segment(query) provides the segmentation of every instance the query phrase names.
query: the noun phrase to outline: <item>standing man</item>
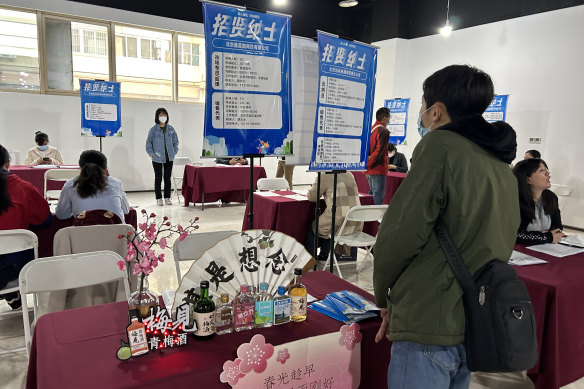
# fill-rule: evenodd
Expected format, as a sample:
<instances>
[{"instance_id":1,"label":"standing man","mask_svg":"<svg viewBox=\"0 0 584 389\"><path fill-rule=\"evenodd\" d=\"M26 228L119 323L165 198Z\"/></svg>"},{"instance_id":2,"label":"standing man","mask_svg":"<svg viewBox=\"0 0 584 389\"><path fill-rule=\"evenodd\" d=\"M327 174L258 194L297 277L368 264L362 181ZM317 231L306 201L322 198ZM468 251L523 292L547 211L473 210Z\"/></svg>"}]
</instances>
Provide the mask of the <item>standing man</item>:
<instances>
[{"instance_id":1,"label":"standing man","mask_svg":"<svg viewBox=\"0 0 584 389\"><path fill-rule=\"evenodd\" d=\"M389 388L426 388L430 383L433 388L467 388L470 380L464 345L465 321L461 289L433 233L434 223L441 217L471 274L493 259L508 261L514 246L519 220L517 185L508 165L516 156L516 133L505 122L487 123L481 115L494 97L494 88L490 76L479 69L466 65L452 65L436 72L424 81L419 123L421 128L430 131L414 149L411 170L392 200L381 224L374 250L374 286L376 303L380 307L383 320L376 338L379 343L389 331L389 339L393 341L388 376Z\"/></svg>"},{"instance_id":2,"label":"standing man","mask_svg":"<svg viewBox=\"0 0 584 389\"><path fill-rule=\"evenodd\" d=\"M374 204L378 205L383 203L385 193L386 175L388 171L388 152L389 130L385 127L389 123L390 115L390 110L385 107L377 109L376 116L376 122L373 124L370 139L369 158L368 158L366 175L369 185L369 194L373 196Z\"/></svg>"}]
</instances>

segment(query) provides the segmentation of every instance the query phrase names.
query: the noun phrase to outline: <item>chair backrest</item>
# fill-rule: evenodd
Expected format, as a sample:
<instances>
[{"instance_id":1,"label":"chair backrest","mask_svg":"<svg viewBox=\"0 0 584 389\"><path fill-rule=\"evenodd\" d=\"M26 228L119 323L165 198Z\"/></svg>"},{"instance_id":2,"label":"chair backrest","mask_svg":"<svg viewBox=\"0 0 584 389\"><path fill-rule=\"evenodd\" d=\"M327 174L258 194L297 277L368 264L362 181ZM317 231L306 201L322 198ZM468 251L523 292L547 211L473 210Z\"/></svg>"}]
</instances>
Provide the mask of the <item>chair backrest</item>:
<instances>
[{"instance_id":1,"label":"chair backrest","mask_svg":"<svg viewBox=\"0 0 584 389\"><path fill-rule=\"evenodd\" d=\"M34 249L34 258L38 258L38 238L33 232L22 229L17 229L13 230L6 230L0 231L0 255L22 251L30 249Z\"/></svg>"},{"instance_id":2,"label":"chair backrest","mask_svg":"<svg viewBox=\"0 0 584 389\"><path fill-rule=\"evenodd\" d=\"M376 221L381 219L385 213L389 205L383 204L385 205L364 205L356 206L350 209L344 219L348 221L363 222Z\"/></svg>"},{"instance_id":3,"label":"chair backrest","mask_svg":"<svg viewBox=\"0 0 584 389\"><path fill-rule=\"evenodd\" d=\"M217 242L239 232L234 230L222 230L224 231L200 232L187 235L183 241L176 239L173 245L173 254L177 275L178 282L180 285L181 277L180 266L179 261L196 260L208 249L214 246Z\"/></svg>"},{"instance_id":4,"label":"chair backrest","mask_svg":"<svg viewBox=\"0 0 584 389\"><path fill-rule=\"evenodd\" d=\"M551 184L551 186L550 190L556 194L558 196L570 196L571 194L571 187L566 185L555 184Z\"/></svg>"},{"instance_id":5,"label":"chair backrest","mask_svg":"<svg viewBox=\"0 0 584 389\"><path fill-rule=\"evenodd\" d=\"M173 166L184 165L192 163L192 162L191 158L187 157L175 157L173 161Z\"/></svg>"},{"instance_id":6,"label":"chair backrest","mask_svg":"<svg viewBox=\"0 0 584 389\"><path fill-rule=\"evenodd\" d=\"M129 232L134 234L135 230L131 225L123 224L109 224L105 225L77 226L62 228L55 233L53 243L53 255L61 255L81 253L104 250L104 249L116 252L120 256L125 257L127 250L126 240L118 239L118 235L124 235Z\"/></svg>"},{"instance_id":7,"label":"chair backrest","mask_svg":"<svg viewBox=\"0 0 584 389\"><path fill-rule=\"evenodd\" d=\"M44 190L43 194L46 199L47 195L47 182L52 180L59 181L65 181L69 179L77 177L80 173L80 169L71 168L58 168L56 169L49 169L45 171L44 176Z\"/></svg>"},{"instance_id":8,"label":"chair backrest","mask_svg":"<svg viewBox=\"0 0 584 389\"><path fill-rule=\"evenodd\" d=\"M9 150L9 153L12 166L13 165L20 165L20 151L16 150Z\"/></svg>"},{"instance_id":9,"label":"chair backrest","mask_svg":"<svg viewBox=\"0 0 584 389\"><path fill-rule=\"evenodd\" d=\"M260 178L257 182L257 186L258 190L288 190L289 186L288 181L284 178Z\"/></svg>"}]
</instances>

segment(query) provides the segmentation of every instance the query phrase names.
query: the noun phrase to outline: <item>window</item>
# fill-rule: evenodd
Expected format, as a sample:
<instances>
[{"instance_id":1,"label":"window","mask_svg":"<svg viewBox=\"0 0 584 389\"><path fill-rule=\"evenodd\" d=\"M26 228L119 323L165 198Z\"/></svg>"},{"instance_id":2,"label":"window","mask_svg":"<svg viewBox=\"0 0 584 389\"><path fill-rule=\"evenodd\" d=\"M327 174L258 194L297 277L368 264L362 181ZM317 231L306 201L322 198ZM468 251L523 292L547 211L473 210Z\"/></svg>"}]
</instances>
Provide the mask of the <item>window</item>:
<instances>
[{"instance_id":1,"label":"window","mask_svg":"<svg viewBox=\"0 0 584 389\"><path fill-rule=\"evenodd\" d=\"M183 42L179 41L178 46L178 58L179 64L183 64L195 66L199 66L199 44L195 43Z\"/></svg>"},{"instance_id":2,"label":"window","mask_svg":"<svg viewBox=\"0 0 584 389\"><path fill-rule=\"evenodd\" d=\"M161 100L173 100L173 94L171 51L172 34L168 33L120 25L115 25L116 54L116 79L121 83L122 97L141 98Z\"/></svg>"},{"instance_id":3,"label":"window","mask_svg":"<svg viewBox=\"0 0 584 389\"><path fill-rule=\"evenodd\" d=\"M177 56L178 60L178 101L183 102L197 102L204 103L205 99L205 82L204 49L204 38L201 36L179 34L177 38L178 48Z\"/></svg>"},{"instance_id":4,"label":"window","mask_svg":"<svg viewBox=\"0 0 584 389\"><path fill-rule=\"evenodd\" d=\"M4 9L0 9L0 88L5 88L23 90L40 90L40 77L38 49L36 13L32 12L23 12Z\"/></svg>"}]
</instances>

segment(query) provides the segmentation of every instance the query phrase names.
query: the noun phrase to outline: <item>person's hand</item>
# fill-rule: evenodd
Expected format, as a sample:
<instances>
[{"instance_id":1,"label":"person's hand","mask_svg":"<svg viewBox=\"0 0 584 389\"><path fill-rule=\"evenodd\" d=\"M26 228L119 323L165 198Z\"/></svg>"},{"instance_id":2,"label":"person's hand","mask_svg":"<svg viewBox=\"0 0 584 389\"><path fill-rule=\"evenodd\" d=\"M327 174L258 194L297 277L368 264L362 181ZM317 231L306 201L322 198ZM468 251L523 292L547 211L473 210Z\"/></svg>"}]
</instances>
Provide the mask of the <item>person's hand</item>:
<instances>
[{"instance_id":1,"label":"person's hand","mask_svg":"<svg viewBox=\"0 0 584 389\"><path fill-rule=\"evenodd\" d=\"M397 170L397 169L396 165L392 164L389 164L388 166L388 170Z\"/></svg>"},{"instance_id":2,"label":"person's hand","mask_svg":"<svg viewBox=\"0 0 584 389\"><path fill-rule=\"evenodd\" d=\"M230 165L234 165L238 163L238 158L234 158L236 157L232 158L229 162Z\"/></svg>"},{"instance_id":3,"label":"person's hand","mask_svg":"<svg viewBox=\"0 0 584 389\"><path fill-rule=\"evenodd\" d=\"M379 343L382 339L387 338L388 334L389 326L389 321L388 312L386 308L380 308L380 314L382 318L382 322L377 333L375 337L375 343Z\"/></svg>"},{"instance_id":4,"label":"person's hand","mask_svg":"<svg viewBox=\"0 0 584 389\"><path fill-rule=\"evenodd\" d=\"M37 160L37 164L41 165L45 163L44 162L43 158L38 158Z\"/></svg>"},{"instance_id":5,"label":"person's hand","mask_svg":"<svg viewBox=\"0 0 584 389\"><path fill-rule=\"evenodd\" d=\"M553 233L552 234L553 242L551 243L557 243L565 236L566 236L561 229L556 229L549 232Z\"/></svg>"}]
</instances>

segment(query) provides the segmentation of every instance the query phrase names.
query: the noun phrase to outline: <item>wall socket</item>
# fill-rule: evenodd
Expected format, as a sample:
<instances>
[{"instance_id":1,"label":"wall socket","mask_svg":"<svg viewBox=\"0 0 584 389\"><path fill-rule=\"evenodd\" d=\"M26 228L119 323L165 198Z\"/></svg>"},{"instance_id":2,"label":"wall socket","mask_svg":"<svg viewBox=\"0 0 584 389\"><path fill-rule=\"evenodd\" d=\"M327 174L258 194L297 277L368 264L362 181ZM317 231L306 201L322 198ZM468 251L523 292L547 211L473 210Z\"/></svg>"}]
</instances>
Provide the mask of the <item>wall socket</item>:
<instances>
[{"instance_id":1,"label":"wall socket","mask_svg":"<svg viewBox=\"0 0 584 389\"><path fill-rule=\"evenodd\" d=\"M530 137L529 140L529 144L541 144L541 142L542 138L540 137Z\"/></svg>"}]
</instances>

